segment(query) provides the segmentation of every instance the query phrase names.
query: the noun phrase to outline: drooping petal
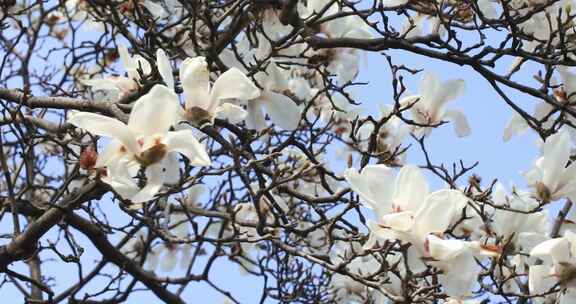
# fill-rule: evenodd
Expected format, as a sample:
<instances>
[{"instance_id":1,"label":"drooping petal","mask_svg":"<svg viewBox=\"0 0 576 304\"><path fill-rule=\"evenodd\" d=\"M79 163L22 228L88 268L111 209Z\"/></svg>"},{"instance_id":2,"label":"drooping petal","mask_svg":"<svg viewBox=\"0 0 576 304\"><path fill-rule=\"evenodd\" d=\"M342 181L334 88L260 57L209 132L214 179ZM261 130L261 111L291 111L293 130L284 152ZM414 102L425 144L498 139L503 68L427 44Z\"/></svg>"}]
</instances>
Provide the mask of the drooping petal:
<instances>
[{"instance_id":1,"label":"drooping petal","mask_svg":"<svg viewBox=\"0 0 576 304\"><path fill-rule=\"evenodd\" d=\"M118 120L103 115L86 112L76 112L71 114L68 120L68 123L80 128L84 129L93 134L117 139L131 152L135 154L140 152L135 136L128 127L128 126Z\"/></svg>"},{"instance_id":2,"label":"drooping petal","mask_svg":"<svg viewBox=\"0 0 576 304\"><path fill-rule=\"evenodd\" d=\"M111 186L117 194L121 196L124 199L129 199L133 197L139 190L139 189L129 172L129 161L127 158L123 158L108 164L107 169L107 175L102 177L101 176L101 180Z\"/></svg>"},{"instance_id":3,"label":"drooping petal","mask_svg":"<svg viewBox=\"0 0 576 304\"><path fill-rule=\"evenodd\" d=\"M167 184L177 184L180 179L180 174L179 170L180 166L178 154L176 153L168 153L162 162L166 173L165 181L163 181Z\"/></svg>"},{"instance_id":4,"label":"drooping petal","mask_svg":"<svg viewBox=\"0 0 576 304\"><path fill-rule=\"evenodd\" d=\"M397 231L408 232L412 227L414 223L414 214L410 211L404 211L402 212L396 212L385 215L380 218L380 225Z\"/></svg>"},{"instance_id":5,"label":"drooping petal","mask_svg":"<svg viewBox=\"0 0 576 304\"><path fill-rule=\"evenodd\" d=\"M163 85L155 85L148 93L138 99L134 105L129 119L128 126L135 134L147 136L147 135L162 134L168 131L171 125L175 123L179 115L180 107L177 96L174 92Z\"/></svg>"},{"instance_id":6,"label":"drooping petal","mask_svg":"<svg viewBox=\"0 0 576 304\"><path fill-rule=\"evenodd\" d=\"M281 128L285 130L293 130L297 128L300 120L301 112L300 108L294 102L294 101L285 95L273 92L265 92L262 97L261 105L263 106L273 122Z\"/></svg>"},{"instance_id":7,"label":"drooping petal","mask_svg":"<svg viewBox=\"0 0 576 304\"><path fill-rule=\"evenodd\" d=\"M169 89L173 90L174 88L174 77L172 73L172 68L170 62L170 61L164 50L160 49L158 49L156 53L158 70L165 84Z\"/></svg>"},{"instance_id":8,"label":"drooping petal","mask_svg":"<svg viewBox=\"0 0 576 304\"><path fill-rule=\"evenodd\" d=\"M559 177L560 177L570 156L571 148L571 143L570 136L565 132L560 132L548 137L542 148L542 156L538 165L538 167L543 171L543 178L542 182L552 191L554 191L557 185Z\"/></svg>"},{"instance_id":9,"label":"drooping petal","mask_svg":"<svg viewBox=\"0 0 576 304\"><path fill-rule=\"evenodd\" d=\"M204 146L196 139L192 130L188 129L178 130L179 131L168 132L163 140L167 147L168 151L178 152L188 158L192 166L209 166L211 162Z\"/></svg>"},{"instance_id":10,"label":"drooping petal","mask_svg":"<svg viewBox=\"0 0 576 304\"><path fill-rule=\"evenodd\" d=\"M263 113L261 104L266 101L260 99L256 99L247 103L247 110L248 114L246 118L246 124L247 128L256 130L260 131L266 128L267 126L264 113Z\"/></svg>"},{"instance_id":11,"label":"drooping petal","mask_svg":"<svg viewBox=\"0 0 576 304\"><path fill-rule=\"evenodd\" d=\"M152 200L155 196L160 190L163 184L165 175L163 171L162 163L156 163L146 167L146 172L147 182L144 188L143 188L130 199L134 204L143 203Z\"/></svg>"},{"instance_id":12,"label":"drooping petal","mask_svg":"<svg viewBox=\"0 0 576 304\"><path fill-rule=\"evenodd\" d=\"M426 179L421 171L418 167L411 165L405 165L400 171L395 182L395 189L393 201L395 208L399 208L400 211L408 211L417 212L424 202L429 191L429 187Z\"/></svg>"},{"instance_id":13,"label":"drooping petal","mask_svg":"<svg viewBox=\"0 0 576 304\"><path fill-rule=\"evenodd\" d=\"M503 138L504 142L508 141L514 136L520 135L526 131L529 127L525 120L519 114L515 113L514 113L512 117L507 124L504 131Z\"/></svg>"},{"instance_id":14,"label":"drooping petal","mask_svg":"<svg viewBox=\"0 0 576 304\"><path fill-rule=\"evenodd\" d=\"M454 127L454 130L459 137L464 137L469 135L471 131L466 117L462 111L456 110L449 110L445 113L444 117L448 120L452 122Z\"/></svg>"},{"instance_id":15,"label":"drooping petal","mask_svg":"<svg viewBox=\"0 0 576 304\"><path fill-rule=\"evenodd\" d=\"M210 106L210 83L208 67L205 57L196 57L194 58L188 58L182 62L180 69L180 81L181 81L184 93L186 109L190 109L194 107L198 107L205 110L209 110Z\"/></svg>"},{"instance_id":16,"label":"drooping petal","mask_svg":"<svg viewBox=\"0 0 576 304\"><path fill-rule=\"evenodd\" d=\"M217 107L222 99L230 99L249 100L257 98L260 94L260 91L246 75L236 68L232 68L222 74L218 78L215 82L211 92L210 101L212 110Z\"/></svg>"}]
</instances>

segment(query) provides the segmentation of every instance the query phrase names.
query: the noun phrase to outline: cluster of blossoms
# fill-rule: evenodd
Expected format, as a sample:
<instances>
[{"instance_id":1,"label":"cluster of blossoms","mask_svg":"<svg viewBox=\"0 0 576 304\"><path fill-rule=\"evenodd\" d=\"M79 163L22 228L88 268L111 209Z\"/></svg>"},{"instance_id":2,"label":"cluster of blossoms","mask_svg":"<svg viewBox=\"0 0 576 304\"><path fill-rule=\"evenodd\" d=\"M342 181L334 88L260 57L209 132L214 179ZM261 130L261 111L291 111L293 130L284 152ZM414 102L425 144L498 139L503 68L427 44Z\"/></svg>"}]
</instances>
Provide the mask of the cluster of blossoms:
<instances>
[{"instance_id":1,"label":"cluster of blossoms","mask_svg":"<svg viewBox=\"0 0 576 304\"><path fill-rule=\"evenodd\" d=\"M246 274L262 275L273 264L283 269L273 273L275 280L300 280L295 274L330 278L312 285L329 291L317 297L338 303L423 303L470 304L491 302L491 297L520 298L535 303L572 303L576 298L576 219L565 209L554 223L547 208L565 200L567 210L576 198L576 167L573 163L576 73L551 61L547 77L551 94L539 92L549 98L536 105L532 116L519 111L510 120L503 133L504 142L533 128L539 132L540 157L523 173L527 189L512 186L510 190L497 181L486 187L474 174L464 186L457 180L474 167L449 170L431 163L425 150L427 164L417 165L407 157L411 138L423 147L434 131L448 122L458 138L472 134L466 114L451 104L465 96L465 80L397 66L388 60L393 78L394 100L374 108L355 103L353 88L358 78L364 49L374 48L380 38L409 50L420 42L430 48L418 52L443 57L463 48L450 45L456 27L465 29L478 21L497 27L504 4L483 0L470 4L459 1L378 0L379 10L403 12L408 19L391 35L377 36L383 32L351 4L327 0L296 1L289 16L282 16L279 4L257 3L237 19L228 11L198 4L194 9L215 9L210 18L189 18L191 4L184 1L133 0L114 4L118 11L96 10L88 1L70 0L49 15L49 35L65 41L65 20L83 24L88 32L114 32L103 11L128 21L145 21L162 28L161 39L141 39L126 35L130 48L115 40L93 67L79 62L69 72L77 78L74 84L94 108L88 111L62 110L68 124L62 130L78 129L63 136L67 153L74 156L82 171L65 186L72 190L85 182L85 176L107 185L129 207L128 214L148 225L118 247L122 253L150 272L185 271L189 276L205 242L216 248L210 262L226 255ZM520 20L514 30L531 38L506 56L540 51L544 43L552 48L562 45L568 53L573 43L550 37L571 23L571 1L561 0L543 9L541 1L517 1L507 3L506 17ZM37 187L30 199L49 202L57 193L49 187ZM527 58L520 57L512 63L507 77L492 77L507 84ZM443 188L432 189L427 174L433 174L446 182ZM44 151L53 156L65 153L59 145L44 145ZM421 81L418 88L404 84L404 72ZM447 35L447 55L434 50ZM45 185L52 183L46 177L36 176L33 183ZM481 64L494 62L482 58L474 68L490 74ZM474 58L467 54L452 62L466 64ZM322 270L306 270L306 263L323 266ZM334 43L338 47L322 47L323 40ZM3 192L12 190L0 183ZM453 29L445 20L458 24ZM121 68L121 74L107 73ZM198 279L208 278L207 270ZM574 36L572 27L565 34Z\"/></svg>"}]
</instances>

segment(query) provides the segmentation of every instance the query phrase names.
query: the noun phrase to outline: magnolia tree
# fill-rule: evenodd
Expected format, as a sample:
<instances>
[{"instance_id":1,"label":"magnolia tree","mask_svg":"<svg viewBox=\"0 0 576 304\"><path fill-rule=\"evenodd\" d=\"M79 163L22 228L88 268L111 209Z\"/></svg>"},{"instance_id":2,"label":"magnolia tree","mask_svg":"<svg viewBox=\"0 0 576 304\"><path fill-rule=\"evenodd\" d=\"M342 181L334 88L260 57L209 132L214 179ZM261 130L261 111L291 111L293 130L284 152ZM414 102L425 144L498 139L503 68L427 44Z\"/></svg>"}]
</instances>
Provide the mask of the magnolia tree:
<instances>
[{"instance_id":1,"label":"magnolia tree","mask_svg":"<svg viewBox=\"0 0 576 304\"><path fill-rule=\"evenodd\" d=\"M1 294L19 295L12 301L34 303L116 303L137 301L176 303L202 302L204 291L219 293L223 304L243 301L231 289L246 277L251 303L576 303L576 225L569 214L576 194L576 166L571 155L576 138L576 70L572 0L363 0L232 0L214 1L148 0L106 1L94 0L0 1L0 160ZM447 69L467 68L469 75L490 84L501 103L494 111L510 109L515 113L501 133L505 141L528 130L537 135L540 157L523 171L524 187L505 187L493 176L474 175L476 165L457 160L452 164L433 163L426 141L437 129L454 128L454 144L471 132L466 114L451 104L464 94L466 82L422 69L418 61L404 60L400 52L443 63ZM360 100L352 93L370 86L370 79L357 78L361 68L376 69L392 81L371 100ZM368 52L382 59L376 68L361 64ZM420 154L424 162L408 162L407 154ZM244 275L222 284L221 277Z\"/></svg>"}]
</instances>

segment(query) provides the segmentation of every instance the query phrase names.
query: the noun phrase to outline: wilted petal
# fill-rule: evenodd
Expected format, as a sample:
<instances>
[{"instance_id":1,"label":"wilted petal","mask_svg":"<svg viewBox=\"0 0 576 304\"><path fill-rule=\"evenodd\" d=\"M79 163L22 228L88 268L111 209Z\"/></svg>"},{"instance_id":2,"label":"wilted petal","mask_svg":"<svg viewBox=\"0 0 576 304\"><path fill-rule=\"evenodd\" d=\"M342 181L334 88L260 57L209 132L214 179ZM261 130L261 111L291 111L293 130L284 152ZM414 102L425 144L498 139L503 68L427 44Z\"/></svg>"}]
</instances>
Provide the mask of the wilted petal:
<instances>
[{"instance_id":1,"label":"wilted petal","mask_svg":"<svg viewBox=\"0 0 576 304\"><path fill-rule=\"evenodd\" d=\"M170 61L164 50L160 49L158 49L156 53L158 70L164 82L169 89L173 90L174 88L174 77L172 73L172 69Z\"/></svg>"},{"instance_id":2,"label":"wilted petal","mask_svg":"<svg viewBox=\"0 0 576 304\"><path fill-rule=\"evenodd\" d=\"M68 123L80 128L84 129L93 134L117 139L128 149L135 154L139 153L139 147L136 141L135 135L131 131L128 126L118 120L103 115L86 112L74 112L69 116Z\"/></svg>"},{"instance_id":3,"label":"wilted petal","mask_svg":"<svg viewBox=\"0 0 576 304\"><path fill-rule=\"evenodd\" d=\"M168 131L171 125L175 123L179 114L180 108L177 95L173 91L162 85L155 85L148 93L138 99L135 103L132 110L128 124L129 128L136 134L141 135L147 135L162 134Z\"/></svg>"},{"instance_id":4,"label":"wilted petal","mask_svg":"<svg viewBox=\"0 0 576 304\"><path fill-rule=\"evenodd\" d=\"M446 118L453 123L454 129L456 133L459 137L464 137L469 135L471 131L469 126L468 121L464 113L458 110L448 110L445 114Z\"/></svg>"},{"instance_id":5,"label":"wilted petal","mask_svg":"<svg viewBox=\"0 0 576 304\"><path fill-rule=\"evenodd\" d=\"M209 166L211 162L204 146L196 139L192 130L188 129L178 130L179 131L168 132L163 140L167 147L168 151L178 152L188 158L192 166Z\"/></svg>"}]
</instances>

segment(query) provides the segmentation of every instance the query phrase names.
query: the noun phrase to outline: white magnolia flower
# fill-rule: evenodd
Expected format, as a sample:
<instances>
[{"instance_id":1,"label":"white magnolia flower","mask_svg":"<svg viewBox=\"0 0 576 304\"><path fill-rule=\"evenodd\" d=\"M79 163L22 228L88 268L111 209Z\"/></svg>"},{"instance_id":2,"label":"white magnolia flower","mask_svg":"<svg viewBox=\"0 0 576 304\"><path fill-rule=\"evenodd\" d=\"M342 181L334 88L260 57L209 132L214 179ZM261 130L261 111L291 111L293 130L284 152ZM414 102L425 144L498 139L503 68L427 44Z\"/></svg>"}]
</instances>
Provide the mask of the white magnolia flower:
<instances>
[{"instance_id":1,"label":"white magnolia flower","mask_svg":"<svg viewBox=\"0 0 576 304\"><path fill-rule=\"evenodd\" d=\"M399 240L403 242L412 244L408 251L408 262L413 272L423 270L424 266L420 260L421 257L428 255L426 247L427 237L432 234L442 234L461 217L462 211L467 204L467 198L458 190L441 190L429 193L427 181L419 168L409 165L403 167L395 179L393 170L384 165L369 165L364 168L360 174L353 169L349 169L343 174L353 190L360 196L367 207L373 209L377 218L376 222L369 220L367 224L371 232L369 240L365 246L372 247L377 240Z\"/></svg>"},{"instance_id":2,"label":"white magnolia flower","mask_svg":"<svg viewBox=\"0 0 576 304\"><path fill-rule=\"evenodd\" d=\"M192 256L192 249L190 244L186 243L181 244L164 242L152 249L147 258L148 269L154 270L159 263L161 271L168 272L173 271L178 263L181 269L185 269L189 266ZM184 213L170 213L168 225L170 232L180 240L186 240L189 236L189 219Z\"/></svg>"},{"instance_id":3,"label":"white magnolia flower","mask_svg":"<svg viewBox=\"0 0 576 304\"><path fill-rule=\"evenodd\" d=\"M444 292L448 295L455 298L462 298L470 295L470 291L481 269L475 259L480 259L484 256L497 256L497 253L483 248L478 242L472 241L465 241L454 239L443 239L432 234L427 237L427 250L429 255L432 259L431 264L444 272L438 278L444 288Z\"/></svg>"},{"instance_id":4,"label":"white magnolia flower","mask_svg":"<svg viewBox=\"0 0 576 304\"><path fill-rule=\"evenodd\" d=\"M570 158L572 146L571 139L567 132L559 132L546 139L541 148L541 155L535 162L533 168L524 174L528 183L535 189L537 197L546 202L551 202L566 197L573 200L576 199L576 165L572 164L566 166Z\"/></svg>"},{"instance_id":5,"label":"white magnolia flower","mask_svg":"<svg viewBox=\"0 0 576 304\"><path fill-rule=\"evenodd\" d=\"M91 86L96 91L101 90L107 92L107 94L112 96L112 99L117 99L130 93L137 89L141 76L138 70L141 69L144 75L149 75L153 69L145 58L137 54L130 56L127 47L123 45L117 46L119 55L124 68L126 70L127 76L113 76L101 79L95 78L81 81L84 85Z\"/></svg>"},{"instance_id":6,"label":"white magnolia flower","mask_svg":"<svg viewBox=\"0 0 576 304\"><path fill-rule=\"evenodd\" d=\"M164 182L166 176L178 176L178 162L173 153L180 153L190 160L191 165L204 166L210 165L210 160L203 145L196 140L191 130L168 131L177 117L179 106L177 96L167 87L160 85L155 85L150 92L135 102L127 125L113 118L94 113L82 112L73 113L69 118L69 123L97 135L108 137L113 139L98 157L96 167L102 167L107 166L109 175L103 180L119 190L121 196L136 203L148 201L159 191ZM133 177L133 167L144 166L148 180L146 186L135 193Z\"/></svg>"},{"instance_id":7,"label":"white magnolia flower","mask_svg":"<svg viewBox=\"0 0 576 304\"><path fill-rule=\"evenodd\" d=\"M423 76L420 86L420 94L407 97L400 101L403 106L407 106L413 104L410 110L412 114L412 119L419 124L428 125L435 125L445 121L451 121L454 125L454 130L459 137L463 137L469 135L470 131L469 125L465 115L460 110L446 110L447 103L460 97L464 94L464 80L460 79L454 79L441 83L439 78L436 74L428 73ZM426 135L430 133L433 128L427 127L417 127L419 133Z\"/></svg>"},{"instance_id":8,"label":"white magnolia flower","mask_svg":"<svg viewBox=\"0 0 576 304\"><path fill-rule=\"evenodd\" d=\"M255 79L263 88L262 94L258 97L247 101L248 114L246 121L248 127L259 131L266 128L265 117L264 112L266 112L274 123L281 128L287 130L293 130L297 128L300 120L301 110L294 102L291 98L287 97L284 92L288 91L288 81L284 71L279 68L273 60L268 65L265 72L260 72L255 75Z\"/></svg>"},{"instance_id":9,"label":"white magnolia flower","mask_svg":"<svg viewBox=\"0 0 576 304\"><path fill-rule=\"evenodd\" d=\"M202 125L208 123L212 124L217 116L225 117L232 122L238 122L244 119L247 114L243 108L227 101L233 99L247 100L254 99L260 96L260 90L239 70L235 68L231 68L219 76L212 86L210 82L209 72L207 63L204 57L187 58L182 64L180 68L180 79L184 91L185 103L185 110L182 114L184 119L198 125Z\"/></svg>"},{"instance_id":10,"label":"white magnolia flower","mask_svg":"<svg viewBox=\"0 0 576 304\"><path fill-rule=\"evenodd\" d=\"M529 273L529 287L530 293L534 295L544 293L548 291L558 283L563 288L567 289L566 294L559 294L560 299L559 303L572 303L576 298L576 234L568 230L564 237L551 239L543 242L532 249L529 256L540 258L544 263L530 266Z\"/></svg>"}]
</instances>

